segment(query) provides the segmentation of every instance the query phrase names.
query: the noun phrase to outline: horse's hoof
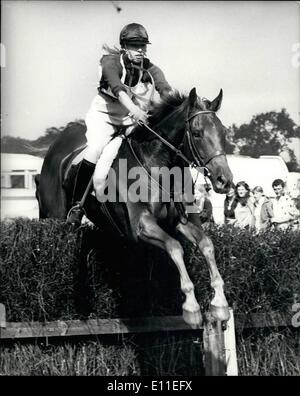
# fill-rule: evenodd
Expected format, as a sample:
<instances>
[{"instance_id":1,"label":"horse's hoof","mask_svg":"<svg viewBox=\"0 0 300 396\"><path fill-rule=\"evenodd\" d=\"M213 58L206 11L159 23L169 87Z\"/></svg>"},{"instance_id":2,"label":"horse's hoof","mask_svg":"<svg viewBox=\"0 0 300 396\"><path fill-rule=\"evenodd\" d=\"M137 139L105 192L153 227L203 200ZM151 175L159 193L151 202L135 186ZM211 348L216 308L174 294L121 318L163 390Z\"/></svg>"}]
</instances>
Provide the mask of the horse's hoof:
<instances>
[{"instance_id":1,"label":"horse's hoof","mask_svg":"<svg viewBox=\"0 0 300 396\"><path fill-rule=\"evenodd\" d=\"M218 307L214 305L211 304L210 307L210 311L213 318L218 321L228 321L230 317L230 315L229 308L225 306L226 307Z\"/></svg>"},{"instance_id":2,"label":"horse's hoof","mask_svg":"<svg viewBox=\"0 0 300 396\"><path fill-rule=\"evenodd\" d=\"M193 312L187 311L183 309L183 318L186 323L191 326L192 330L193 329L201 328L203 321L202 315L200 310Z\"/></svg>"}]
</instances>

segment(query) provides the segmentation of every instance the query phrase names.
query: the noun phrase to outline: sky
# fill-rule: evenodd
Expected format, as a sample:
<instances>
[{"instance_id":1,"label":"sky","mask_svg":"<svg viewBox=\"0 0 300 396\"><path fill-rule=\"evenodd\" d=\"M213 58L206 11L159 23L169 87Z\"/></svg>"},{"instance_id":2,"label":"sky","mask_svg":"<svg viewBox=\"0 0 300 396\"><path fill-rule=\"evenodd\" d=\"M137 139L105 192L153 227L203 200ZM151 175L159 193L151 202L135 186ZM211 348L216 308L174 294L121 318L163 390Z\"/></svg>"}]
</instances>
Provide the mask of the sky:
<instances>
[{"instance_id":1,"label":"sky","mask_svg":"<svg viewBox=\"0 0 300 396\"><path fill-rule=\"evenodd\" d=\"M103 44L118 45L119 32L126 23L136 22L143 24L147 30L152 44L148 46L148 57L163 70L170 84L181 92L187 93L196 86L198 95L213 99L222 87L224 92L223 104L218 116L226 126L249 122L254 114L286 108L293 120L299 124L300 92L300 62L293 62L300 48L300 3L295 1L117 1L122 10L119 14L111 1L13 1L1 1L1 134L30 139L35 139L45 133L46 128L63 126L77 119L84 119L93 98L97 93L98 77L98 66Z\"/></svg>"}]
</instances>

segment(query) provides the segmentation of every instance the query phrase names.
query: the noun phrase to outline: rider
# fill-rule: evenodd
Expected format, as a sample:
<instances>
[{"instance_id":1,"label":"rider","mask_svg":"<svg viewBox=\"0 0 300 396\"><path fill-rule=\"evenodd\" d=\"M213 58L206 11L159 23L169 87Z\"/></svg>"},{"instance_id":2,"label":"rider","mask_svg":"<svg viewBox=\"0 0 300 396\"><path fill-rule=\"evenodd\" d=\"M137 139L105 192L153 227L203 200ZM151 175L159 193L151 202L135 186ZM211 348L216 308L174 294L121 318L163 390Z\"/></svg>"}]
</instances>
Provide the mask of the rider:
<instances>
[{"instance_id":1,"label":"rider","mask_svg":"<svg viewBox=\"0 0 300 396\"><path fill-rule=\"evenodd\" d=\"M80 201L85 194L94 171L96 163L100 157L104 147L108 144L115 130L115 126L131 126L138 122L147 122L147 108L153 97L154 89L156 89L161 97L171 92L172 89L160 68L153 64L146 56L147 45L150 44L146 29L138 23L130 23L121 30L119 38L121 49L113 48L104 45L103 48L106 52L100 60L101 77L98 88L98 93L93 100L85 119L87 128L86 134L87 144L82 162L80 164L75 183L72 201L73 206L69 213L67 222L76 225L80 225L84 212L82 205Z\"/></svg>"}]
</instances>

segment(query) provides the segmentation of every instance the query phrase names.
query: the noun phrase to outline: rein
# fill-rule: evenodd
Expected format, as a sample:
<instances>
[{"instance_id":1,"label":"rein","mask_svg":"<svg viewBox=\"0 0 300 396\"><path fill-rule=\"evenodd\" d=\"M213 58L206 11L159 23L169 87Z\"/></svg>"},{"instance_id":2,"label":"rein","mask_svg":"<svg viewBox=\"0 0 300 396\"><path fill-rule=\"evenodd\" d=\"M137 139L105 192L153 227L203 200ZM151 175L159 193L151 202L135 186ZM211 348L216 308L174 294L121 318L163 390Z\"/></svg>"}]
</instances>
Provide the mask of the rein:
<instances>
[{"instance_id":1,"label":"rein","mask_svg":"<svg viewBox=\"0 0 300 396\"><path fill-rule=\"evenodd\" d=\"M202 168L206 174L210 174L206 166L212 159L218 156L225 155L225 153L219 150L217 150L210 155L207 159L203 159L200 154L196 146L193 136L190 131L189 126L190 121L195 117L202 114L215 113L214 111L208 110L202 110L204 111L199 111L193 114L187 118L186 122L186 126L185 130L184 137L182 144L183 145L186 138L187 138L189 149L192 155L193 160L191 161L187 158L179 148L177 148L151 128L143 122L137 122L138 125L144 127L157 137L162 143L170 149L178 156L182 158L188 165L197 169Z\"/></svg>"},{"instance_id":2,"label":"rein","mask_svg":"<svg viewBox=\"0 0 300 396\"><path fill-rule=\"evenodd\" d=\"M130 148L131 151L134 157L138 163L142 168L150 179L150 180L154 182L160 191L162 191L169 196L170 200L174 195L173 195L165 189L163 187L160 182L154 179L149 169L146 164L141 162L141 161L138 157L132 145L131 138L125 137L125 139ZM178 212L179 213L181 217L180 221L181 223L183 218L186 221L182 224L186 224L187 220L187 216L185 212L183 205L182 207L182 202L175 202L174 200L174 204L177 208ZM173 194L177 193L174 190Z\"/></svg>"},{"instance_id":3,"label":"rein","mask_svg":"<svg viewBox=\"0 0 300 396\"><path fill-rule=\"evenodd\" d=\"M203 171L205 179L209 172L206 166L212 159L220 155L224 155L224 153L218 150L213 153L207 159L203 159L200 154L197 148L192 135L189 129L189 124L192 119L197 116L201 114L214 113L214 111L206 110L196 112L187 118L186 122L186 126L183 140L181 145L185 146L185 141L187 137L187 139L190 151L193 157L193 161L190 161L183 153L179 148L177 148L151 128L143 122L139 121L137 123L139 126L144 127L157 137L165 146L172 150L175 154L181 158L190 166L196 168L199 172L199 168L203 168L204 172ZM161 185L160 183L153 178L146 164L141 162L136 153L132 145L131 138L124 136L124 137L128 144L133 155L139 164L144 170L150 178L159 188L169 195L170 195Z\"/></svg>"},{"instance_id":4,"label":"rein","mask_svg":"<svg viewBox=\"0 0 300 396\"><path fill-rule=\"evenodd\" d=\"M164 138L161 136L147 125L145 123L138 121L137 124L142 127L144 127L147 129L159 139L163 144L169 148L174 152L175 152L177 156L179 156L186 162L190 165L193 165L193 161L191 161L184 155L180 149L178 149L168 141Z\"/></svg>"}]
</instances>

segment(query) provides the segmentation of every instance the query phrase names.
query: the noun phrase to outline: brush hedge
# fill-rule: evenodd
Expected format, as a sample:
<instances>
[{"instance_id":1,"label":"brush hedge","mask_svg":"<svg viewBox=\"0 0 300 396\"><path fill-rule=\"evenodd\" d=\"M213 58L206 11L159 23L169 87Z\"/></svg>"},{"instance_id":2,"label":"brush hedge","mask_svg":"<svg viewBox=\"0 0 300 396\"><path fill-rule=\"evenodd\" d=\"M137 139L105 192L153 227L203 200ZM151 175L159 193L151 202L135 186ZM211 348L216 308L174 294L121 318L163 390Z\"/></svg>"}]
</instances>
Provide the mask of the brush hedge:
<instances>
[{"instance_id":1,"label":"brush hedge","mask_svg":"<svg viewBox=\"0 0 300 396\"><path fill-rule=\"evenodd\" d=\"M72 232L63 222L55 220L32 220L19 219L9 222L2 222L1 227L0 270L0 302L5 304L7 312L7 321L26 321L63 320L90 317L104 318L159 315L180 315L183 296L181 292L178 272L175 266L162 250L143 244L138 246L125 243L105 232L88 227ZM236 311L241 313L277 311L285 313L290 310L300 292L300 256L299 231L269 231L256 235L248 231L234 228L213 226L206 231L213 241L218 268L225 282L225 292L229 303ZM204 311L207 307L212 296L208 268L204 259L198 250L186 241L180 238L185 250L185 259L190 276L195 285L196 296Z\"/></svg>"}]
</instances>

